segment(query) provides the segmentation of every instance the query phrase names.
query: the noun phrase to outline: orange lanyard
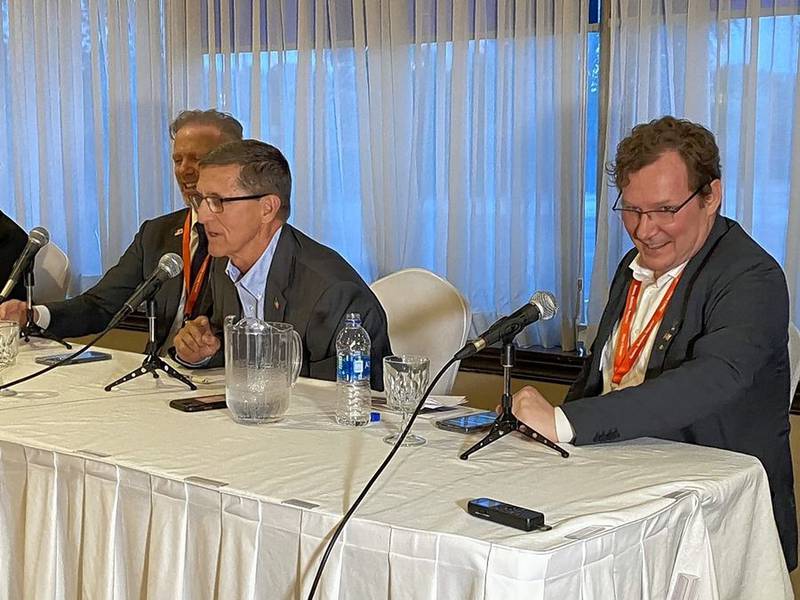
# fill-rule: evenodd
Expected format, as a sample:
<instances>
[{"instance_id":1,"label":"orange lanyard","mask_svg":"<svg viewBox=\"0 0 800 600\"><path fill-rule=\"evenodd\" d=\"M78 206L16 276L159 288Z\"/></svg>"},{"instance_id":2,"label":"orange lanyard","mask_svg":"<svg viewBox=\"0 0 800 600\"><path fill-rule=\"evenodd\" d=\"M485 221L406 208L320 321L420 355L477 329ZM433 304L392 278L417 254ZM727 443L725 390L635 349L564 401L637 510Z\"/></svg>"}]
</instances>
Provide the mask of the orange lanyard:
<instances>
[{"instance_id":1,"label":"orange lanyard","mask_svg":"<svg viewBox=\"0 0 800 600\"><path fill-rule=\"evenodd\" d=\"M190 282L191 276L191 264L192 260L191 253L191 210L189 210L186 217L183 232L182 246L184 289L186 294L186 301L184 305L184 318L188 319L191 315L200 293L210 260L210 255L206 256L198 272L194 282Z\"/></svg>"},{"instance_id":2,"label":"orange lanyard","mask_svg":"<svg viewBox=\"0 0 800 600\"><path fill-rule=\"evenodd\" d=\"M655 326L662 321L668 304L680 279L680 274L672 282L653 315L643 330L631 345L630 338L632 324L636 310L641 286L641 282L635 279L632 280L628 291L624 315L620 327L614 357L614 366L612 382L618 385L638 360L645 345Z\"/></svg>"}]
</instances>

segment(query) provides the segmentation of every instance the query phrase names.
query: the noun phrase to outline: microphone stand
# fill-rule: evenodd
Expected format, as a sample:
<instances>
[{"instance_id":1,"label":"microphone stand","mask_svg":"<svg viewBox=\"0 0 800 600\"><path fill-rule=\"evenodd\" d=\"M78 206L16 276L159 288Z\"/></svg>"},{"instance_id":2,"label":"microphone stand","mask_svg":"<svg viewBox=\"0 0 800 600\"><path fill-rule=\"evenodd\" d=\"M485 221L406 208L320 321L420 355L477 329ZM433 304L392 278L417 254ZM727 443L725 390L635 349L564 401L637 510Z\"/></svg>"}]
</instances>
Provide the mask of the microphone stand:
<instances>
[{"instance_id":1,"label":"microphone stand","mask_svg":"<svg viewBox=\"0 0 800 600\"><path fill-rule=\"evenodd\" d=\"M151 298L146 301L146 312L148 321L149 339L145 351L146 355L144 359L141 367L118 379L105 387L105 391L110 391L117 386L141 376L151 373L155 379L159 377L157 370L160 370L188 386L190 390L197 390L196 386L184 376L160 358L157 353L158 349L155 330L156 326L155 300Z\"/></svg>"},{"instance_id":2,"label":"microphone stand","mask_svg":"<svg viewBox=\"0 0 800 600\"><path fill-rule=\"evenodd\" d=\"M24 275L24 284L26 291L26 322L20 331L20 337L29 342L31 337L35 337L54 341L64 346L68 349L73 348L70 344L54 335L44 330L35 323L33 304L34 276L34 261L31 260L26 269Z\"/></svg>"},{"instance_id":3,"label":"microphone stand","mask_svg":"<svg viewBox=\"0 0 800 600\"><path fill-rule=\"evenodd\" d=\"M470 455L484 447L512 432L518 431L529 438L546 446L558 452L564 458L569 457L569 453L547 438L518 420L512 413L511 370L515 364L515 345L512 341L516 333L502 337L503 347L501 357L501 362L503 369L503 380L504 388L501 403L501 412L496 419L491 429L487 435L459 456L463 460L467 460Z\"/></svg>"}]
</instances>

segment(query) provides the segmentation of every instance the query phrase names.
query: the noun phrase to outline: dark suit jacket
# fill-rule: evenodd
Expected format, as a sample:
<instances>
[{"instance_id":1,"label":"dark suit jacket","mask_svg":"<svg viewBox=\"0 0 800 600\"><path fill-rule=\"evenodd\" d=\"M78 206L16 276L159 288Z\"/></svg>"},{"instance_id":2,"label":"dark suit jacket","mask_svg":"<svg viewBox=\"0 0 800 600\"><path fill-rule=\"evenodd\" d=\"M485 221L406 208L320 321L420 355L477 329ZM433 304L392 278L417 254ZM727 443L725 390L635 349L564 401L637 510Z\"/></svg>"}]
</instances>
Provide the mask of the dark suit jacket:
<instances>
[{"instance_id":1,"label":"dark suit jacket","mask_svg":"<svg viewBox=\"0 0 800 600\"><path fill-rule=\"evenodd\" d=\"M648 436L721 448L756 456L762 462L770 482L773 508L787 564L791 571L797 563L797 527L789 437L788 293L785 278L779 265L734 221L718 215L706 243L688 263L658 330L643 384L601 396L603 384L600 362L603 349L623 311L632 274L628 267L637 253L634 249L624 257L615 275L589 361L570 390L563 409L576 433L575 445L616 441Z\"/></svg>"},{"instance_id":2,"label":"dark suit jacket","mask_svg":"<svg viewBox=\"0 0 800 600\"><path fill-rule=\"evenodd\" d=\"M130 245L114 267L107 272L96 285L80 295L65 301L46 304L52 316L48 331L60 337L70 337L86 335L102 331L141 282L152 273L163 253L172 252L181 255L182 231L188 208L144 222ZM166 281L155 295L157 315L157 341L159 346L163 345L174 320L180 302L183 289L183 279L181 274ZM209 295L208 277L197 303L198 308L204 304L204 295Z\"/></svg>"},{"instance_id":3,"label":"dark suit jacket","mask_svg":"<svg viewBox=\"0 0 800 600\"><path fill-rule=\"evenodd\" d=\"M28 239L28 234L0 210L0 287L4 286L10 274L14 264L24 248ZM21 278L10 294L9 299L14 299L25 300L24 280Z\"/></svg>"},{"instance_id":4,"label":"dark suit jacket","mask_svg":"<svg viewBox=\"0 0 800 600\"><path fill-rule=\"evenodd\" d=\"M363 326L371 337L371 384L374 389L383 390L382 357L391 354L385 312L374 294L353 268L335 251L315 241L288 224L284 223L268 275L264 299L264 320L291 324L299 334L303 343L303 360L301 375L319 379L336 380L336 354L335 341L346 313L355 312L360 313ZM225 272L228 258L216 258L211 263L211 301L214 305L207 310L213 328L221 338L225 315L242 315L241 304L235 287ZM206 366L219 366L224 364L223 352L219 351Z\"/></svg>"}]
</instances>

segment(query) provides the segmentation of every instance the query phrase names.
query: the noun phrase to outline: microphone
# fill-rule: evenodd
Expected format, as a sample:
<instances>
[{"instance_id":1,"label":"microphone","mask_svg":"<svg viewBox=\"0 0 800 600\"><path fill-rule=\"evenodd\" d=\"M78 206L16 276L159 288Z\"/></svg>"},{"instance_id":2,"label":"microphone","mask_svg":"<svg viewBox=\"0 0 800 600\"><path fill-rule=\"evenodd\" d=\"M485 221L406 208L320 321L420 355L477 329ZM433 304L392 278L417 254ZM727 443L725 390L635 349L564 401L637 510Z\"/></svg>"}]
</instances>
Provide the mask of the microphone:
<instances>
[{"instance_id":1,"label":"microphone","mask_svg":"<svg viewBox=\"0 0 800 600\"><path fill-rule=\"evenodd\" d=\"M454 359L459 360L473 355L499 340L508 336L513 336L520 332L526 326L538 320L550 320L556 313L558 308L555 298L551 293L543 291L536 291L528 303L510 315L499 319L475 340L467 343L464 347L455 354Z\"/></svg>"},{"instance_id":2,"label":"microphone","mask_svg":"<svg viewBox=\"0 0 800 600\"><path fill-rule=\"evenodd\" d=\"M8 279L4 286L0 292L0 302L5 301L11 293L30 264L39 250L49 243L49 232L43 227L39 226L32 229L29 235L28 240L23 250L15 262Z\"/></svg>"},{"instance_id":3,"label":"microphone","mask_svg":"<svg viewBox=\"0 0 800 600\"><path fill-rule=\"evenodd\" d=\"M143 302L156 292L165 281L178 275L182 272L183 266L183 262L180 256L175 253L166 253L160 259L157 266L149 276L138 286L130 297L125 303L120 312L121 315L126 315L132 312Z\"/></svg>"}]
</instances>

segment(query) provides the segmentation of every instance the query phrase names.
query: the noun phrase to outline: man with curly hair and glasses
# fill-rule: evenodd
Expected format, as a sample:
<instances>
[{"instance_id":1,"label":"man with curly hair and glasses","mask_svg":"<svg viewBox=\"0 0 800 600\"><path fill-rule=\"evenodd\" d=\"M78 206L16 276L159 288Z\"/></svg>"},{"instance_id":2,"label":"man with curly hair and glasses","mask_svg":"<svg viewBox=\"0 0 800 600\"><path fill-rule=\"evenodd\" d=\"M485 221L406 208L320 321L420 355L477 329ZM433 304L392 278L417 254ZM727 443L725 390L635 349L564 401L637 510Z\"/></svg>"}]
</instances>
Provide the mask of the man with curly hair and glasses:
<instances>
[{"instance_id":1,"label":"man with curly hair and glasses","mask_svg":"<svg viewBox=\"0 0 800 600\"><path fill-rule=\"evenodd\" d=\"M774 515L789 571L797 566L797 528L789 438L788 292L783 270L736 222L721 215L722 187L719 151L712 133L698 124L668 116L634 127L631 134L618 145L615 160L608 170L619 192L612 210L619 216L635 247L624 256L615 273L590 357L560 408L553 408L534 387L526 387L515 395L513 413L523 422L554 441L579 445L652 437L721 448L756 456L762 462L770 483Z\"/></svg>"}]
</instances>

